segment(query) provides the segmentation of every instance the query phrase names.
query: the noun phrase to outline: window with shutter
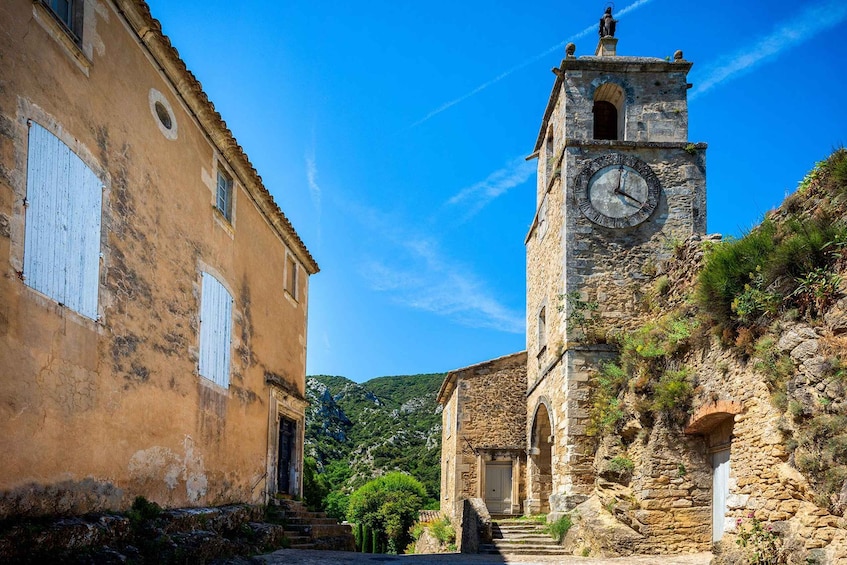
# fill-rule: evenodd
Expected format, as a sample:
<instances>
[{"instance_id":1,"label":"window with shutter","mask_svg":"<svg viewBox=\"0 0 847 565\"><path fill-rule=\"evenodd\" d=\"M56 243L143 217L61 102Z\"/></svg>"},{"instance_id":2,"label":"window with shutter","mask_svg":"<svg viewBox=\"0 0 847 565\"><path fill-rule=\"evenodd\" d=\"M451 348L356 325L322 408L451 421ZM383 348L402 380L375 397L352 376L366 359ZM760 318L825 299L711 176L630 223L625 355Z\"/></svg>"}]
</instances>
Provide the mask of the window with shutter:
<instances>
[{"instance_id":1,"label":"window with shutter","mask_svg":"<svg viewBox=\"0 0 847 565\"><path fill-rule=\"evenodd\" d=\"M27 285L75 311L93 320L97 320L98 302L102 183L95 173L61 140L36 123L31 121L29 130L27 174L26 218L24 256L24 280Z\"/></svg>"},{"instance_id":2,"label":"window with shutter","mask_svg":"<svg viewBox=\"0 0 847 565\"><path fill-rule=\"evenodd\" d=\"M229 387L230 356L232 323L232 308L233 300L226 288L211 274L203 272L202 277L200 321L200 341L199 374L225 388Z\"/></svg>"},{"instance_id":3,"label":"window with shutter","mask_svg":"<svg viewBox=\"0 0 847 565\"><path fill-rule=\"evenodd\" d=\"M232 218L232 192L233 182L231 177L219 170L217 174L217 186L216 207L227 220L231 222Z\"/></svg>"},{"instance_id":4,"label":"window with shutter","mask_svg":"<svg viewBox=\"0 0 847 565\"><path fill-rule=\"evenodd\" d=\"M294 300L298 300L297 293L297 285L298 267L296 262L293 257L289 255L286 260L285 286L285 290Z\"/></svg>"}]
</instances>

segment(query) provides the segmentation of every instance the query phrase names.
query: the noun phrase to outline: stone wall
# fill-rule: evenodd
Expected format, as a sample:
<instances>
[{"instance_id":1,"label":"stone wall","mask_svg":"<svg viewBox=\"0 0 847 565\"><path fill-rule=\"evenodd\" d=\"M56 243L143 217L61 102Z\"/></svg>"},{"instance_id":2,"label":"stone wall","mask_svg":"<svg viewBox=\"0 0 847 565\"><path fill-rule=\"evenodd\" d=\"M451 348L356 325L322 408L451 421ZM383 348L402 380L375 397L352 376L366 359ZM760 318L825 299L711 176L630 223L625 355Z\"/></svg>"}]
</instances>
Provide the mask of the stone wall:
<instances>
[{"instance_id":1,"label":"stone wall","mask_svg":"<svg viewBox=\"0 0 847 565\"><path fill-rule=\"evenodd\" d=\"M620 435L600 440L594 465L598 475L593 494L618 521L644 537L622 536L628 546L647 552L705 551L711 547L712 536L723 538L716 547L718 563L745 563L744 551L734 542L740 529L750 529L754 519L779 536L785 558L792 563L837 563L847 559L847 519L827 512L826 506L844 508L839 499L822 501L813 484L797 468L791 437L815 409L837 414L845 410L843 383L827 377L828 358L846 328L847 299L843 298L824 315L821 326L784 319L770 329L776 331L775 352L791 362L787 394L794 407L788 410L776 400L766 373L758 369L756 357L720 343L718 336L705 334L679 362L690 369L696 385L691 417L685 427L661 418L650 427L642 427L637 418L627 420ZM677 257L659 266L659 274L675 281L656 309L666 312L688 301L703 255L703 238L696 236L677 248ZM726 448L730 449L729 493L723 532L712 532L712 451ZM634 462L633 474L623 480L604 471L614 456L623 456ZM649 309L632 317L642 324L652 319ZM606 538L606 548L611 554L622 549ZM631 407L634 401L628 393L624 403ZM841 295L847 295L847 283L842 282Z\"/></svg>"},{"instance_id":2,"label":"stone wall","mask_svg":"<svg viewBox=\"0 0 847 565\"><path fill-rule=\"evenodd\" d=\"M693 64L683 60L668 62L658 59L642 57L581 57L577 59L565 59L558 70L562 91L559 97L565 100L555 117L556 121L565 125L569 137L582 140L591 140L593 133L593 104L598 87L610 83L620 87L624 99L620 102L621 118L625 118L623 139L629 141L648 142L686 142L688 134L687 90L687 74Z\"/></svg>"},{"instance_id":3,"label":"stone wall","mask_svg":"<svg viewBox=\"0 0 847 565\"><path fill-rule=\"evenodd\" d=\"M442 460L442 508L453 508L455 504L464 499L483 497L484 467L487 462L510 462L512 466L512 484L513 512L519 513L520 503L524 496L525 452L524 424L526 420L525 404L526 376L526 352L522 352L448 373L439 395L439 402L445 406L443 413Z\"/></svg>"}]
</instances>

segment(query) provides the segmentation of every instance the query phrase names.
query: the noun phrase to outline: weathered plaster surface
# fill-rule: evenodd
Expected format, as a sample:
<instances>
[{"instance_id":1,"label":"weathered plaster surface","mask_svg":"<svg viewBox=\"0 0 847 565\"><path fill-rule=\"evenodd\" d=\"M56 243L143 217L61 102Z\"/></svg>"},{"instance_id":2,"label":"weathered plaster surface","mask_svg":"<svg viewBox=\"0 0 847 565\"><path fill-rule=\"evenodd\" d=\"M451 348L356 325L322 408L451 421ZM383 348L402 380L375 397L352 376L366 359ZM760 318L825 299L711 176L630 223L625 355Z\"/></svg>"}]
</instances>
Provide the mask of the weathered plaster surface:
<instances>
[{"instance_id":1,"label":"weathered plaster surface","mask_svg":"<svg viewBox=\"0 0 847 565\"><path fill-rule=\"evenodd\" d=\"M0 4L0 53L4 70L0 82L0 332L0 451L14 455L0 459L0 515L126 508L137 494L166 505L197 505L240 501L261 502L273 486L265 474L276 448L268 439L277 417L269 402L273 388L302 399L305 387L305 351L308 278L318 267L268 194L248 161L150 16L145 4L132 0L85 0L82 47L70 46L43 5L26 0L11 0ZM27 286L21 278L24 246L28 119L39 123L69 146L103 182L100 277L97 321L86 319ZM203 270L216 275L234 297L230 387L224 389L198 376L200 283ZM234 178L234 220L228 224L214 208L214 193L208 186L217 166L226 168ZM180 130L173 140L163 135L150 107L151 88L166 96ZM283 288L286 255L298 260L298 300L285 300ZM267 373L278 375L277 383L266 380ZM302 403L293 408L302 417Z\"/></svg>"}]
</instances>

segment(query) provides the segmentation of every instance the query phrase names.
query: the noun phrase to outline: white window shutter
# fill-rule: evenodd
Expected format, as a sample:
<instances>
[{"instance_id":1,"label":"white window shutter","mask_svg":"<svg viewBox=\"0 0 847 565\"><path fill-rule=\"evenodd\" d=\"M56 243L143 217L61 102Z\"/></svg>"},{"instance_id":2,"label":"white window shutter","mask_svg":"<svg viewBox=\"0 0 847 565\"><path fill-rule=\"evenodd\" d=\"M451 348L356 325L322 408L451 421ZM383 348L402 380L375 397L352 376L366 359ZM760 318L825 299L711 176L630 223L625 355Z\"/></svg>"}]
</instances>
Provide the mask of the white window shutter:
<instances>
[{"instance_id":1,"label":"white window shutter","mask_svg":"<svg viewBox=\"0 0 847 565\"><path fill-rule=\"evenodd\" d=\"M102 191L102 184L94 172L58 138L33 121L30 127L27 172L27 202L24 259L24 276L28 285L90 319L97 319Z\"/></svg>"},{"instance_id":2,"label":"white window shutter","mask_svg":"<svg viewBox=\"0 0 847 565\"><path fill-rule=\"evenodd\" d=\"M211 380L224 388L228 388L229 380L232 321L232 297L223 285L211 274L203 272L202 277L200 321L200 348L199 371L200 375Z\"/></svg>"}]
</instances>

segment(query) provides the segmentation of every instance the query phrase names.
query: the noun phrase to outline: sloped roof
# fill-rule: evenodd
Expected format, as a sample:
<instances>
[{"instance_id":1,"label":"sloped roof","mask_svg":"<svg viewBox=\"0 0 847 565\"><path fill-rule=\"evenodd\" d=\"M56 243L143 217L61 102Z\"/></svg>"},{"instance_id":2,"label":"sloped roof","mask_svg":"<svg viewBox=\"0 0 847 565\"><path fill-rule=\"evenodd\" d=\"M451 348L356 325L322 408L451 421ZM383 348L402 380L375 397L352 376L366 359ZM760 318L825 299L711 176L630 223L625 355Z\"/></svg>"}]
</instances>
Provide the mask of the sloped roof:
<instances>
[{"instance_id":1,"label":"sloped roof","mask_svg":"<svg viewBox=\"0 0 847 565\"><path fill-rule=\"evenodd\" d=\"M258 208L279 235L303 264L310 275L319 272L319 267L292 225L264 185L261 177L204 91L201 84L185 64L167 36L162 33L160 22L153 17L145 0L113 0L116 6L140 41L159 65L162 71L217 148L237 174Z\"/></svg>"}]
</instances>

